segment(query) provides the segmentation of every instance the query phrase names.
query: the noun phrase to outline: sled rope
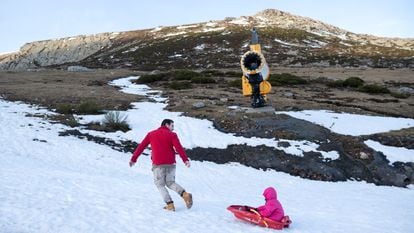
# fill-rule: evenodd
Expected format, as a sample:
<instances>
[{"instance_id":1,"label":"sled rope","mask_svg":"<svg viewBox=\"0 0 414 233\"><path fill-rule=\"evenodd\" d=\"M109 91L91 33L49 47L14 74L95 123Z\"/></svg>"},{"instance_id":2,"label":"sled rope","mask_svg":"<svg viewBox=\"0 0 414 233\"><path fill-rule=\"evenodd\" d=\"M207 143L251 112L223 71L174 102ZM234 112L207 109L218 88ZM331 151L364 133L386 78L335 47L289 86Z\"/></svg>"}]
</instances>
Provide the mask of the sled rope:
<instances>
[{"instance_id":1,"label":"sled rope","mask_svg":"<svg viewBox=\"0 0 414 233\"><path fill-rule=\"evenodd\" d=\"M250 209L250 211L256 214L260 217L260 220L264 223L267 228L269 227L268 224L263 218L260 214L261 213L257 213L259 212L253 209Z\"/></svg>"}]
</instances>

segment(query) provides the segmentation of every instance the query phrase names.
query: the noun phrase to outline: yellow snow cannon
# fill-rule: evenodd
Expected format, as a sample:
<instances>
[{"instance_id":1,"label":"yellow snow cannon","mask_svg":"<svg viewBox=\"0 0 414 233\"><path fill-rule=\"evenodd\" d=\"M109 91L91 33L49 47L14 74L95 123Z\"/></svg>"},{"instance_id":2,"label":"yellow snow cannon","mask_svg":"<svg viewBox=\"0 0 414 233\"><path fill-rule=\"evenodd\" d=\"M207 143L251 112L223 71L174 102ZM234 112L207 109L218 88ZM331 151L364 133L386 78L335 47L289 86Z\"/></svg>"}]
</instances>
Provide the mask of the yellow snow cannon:
<instances>
[{"instance_id":1,"label":"yellow snow cannon","mask_svg":"<svg viewBox=\"0 0 414 233\"><path fill-rule=\"evenodd\" d=\"M261 47L258 41L258 36L257 32L255 28L251 29L252 37L250 46L250 51L246 52L241 58L240 62L241 68L243 72L242 81L242 88L244 96L253 96L253 89L251 84L249 81L249 77L256 74L260 73L263 79L263 80L260 84L260 96L261 94L265 100L266 96L271 90L271 84L267 80L270 75L270 71L265 59L261 51ZM255 63L256 65L252 67L251 64Z\"/></svg>"}]
</instances>

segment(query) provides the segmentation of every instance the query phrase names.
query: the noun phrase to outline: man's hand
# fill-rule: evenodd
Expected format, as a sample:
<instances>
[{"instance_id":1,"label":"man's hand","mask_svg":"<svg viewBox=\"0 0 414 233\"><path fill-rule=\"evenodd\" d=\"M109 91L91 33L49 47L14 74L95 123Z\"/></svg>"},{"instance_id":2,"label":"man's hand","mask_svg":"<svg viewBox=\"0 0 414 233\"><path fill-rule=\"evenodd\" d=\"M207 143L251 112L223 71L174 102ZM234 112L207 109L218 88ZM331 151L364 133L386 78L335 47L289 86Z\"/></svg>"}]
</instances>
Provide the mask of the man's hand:
<instances>
[{"instance_id":1,"label":"man's hand","mask_svg":"<svg viewBox=\"0 0 414 233\"><path fill-rule=\"evenodd\" d=\"M135 162L131 161L129 161L129 166L131 167L135 165Z\"/></svg>"},{"instance_id":2,"label":"man's hand","mask_svg":"<svg viewBox=\"0 0 414 233\"><path fill-rule=\"evenodd\" d=\"M190 165L190 161L187 160L185 163L185 167L186 165L189 169Z\"/></svg>"}]
</instances>

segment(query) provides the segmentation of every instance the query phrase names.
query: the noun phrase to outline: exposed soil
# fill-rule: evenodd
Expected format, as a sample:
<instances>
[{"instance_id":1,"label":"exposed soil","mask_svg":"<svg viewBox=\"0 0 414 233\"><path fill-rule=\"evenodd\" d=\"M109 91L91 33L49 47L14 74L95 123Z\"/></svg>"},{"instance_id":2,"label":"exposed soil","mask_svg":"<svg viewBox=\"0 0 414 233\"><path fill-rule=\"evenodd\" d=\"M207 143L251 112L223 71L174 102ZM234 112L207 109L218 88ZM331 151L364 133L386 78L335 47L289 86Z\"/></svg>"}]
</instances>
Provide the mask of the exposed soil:
<instances>
[{"instance_id":1,"label":"exposed soil","mask_svg":"<svg viewBox=\"0 0 414 233\"><path fill-rule=\"evenodd\" d=\"M131 75L136 75L139 73L128 70L96 70L92 72L72 72L57 70L40 70L31 72L9 71L0 71L0 95L9 100L14 101L22 101L52 108L56 108L58 104L78 104L83 101L89 100L99 104L102 109L127 109L131 102L136 102L143 98L139 96L126 94L121 92L115 87L108 85L108 82L114 79Z\"/></svg>"}]
</instances>

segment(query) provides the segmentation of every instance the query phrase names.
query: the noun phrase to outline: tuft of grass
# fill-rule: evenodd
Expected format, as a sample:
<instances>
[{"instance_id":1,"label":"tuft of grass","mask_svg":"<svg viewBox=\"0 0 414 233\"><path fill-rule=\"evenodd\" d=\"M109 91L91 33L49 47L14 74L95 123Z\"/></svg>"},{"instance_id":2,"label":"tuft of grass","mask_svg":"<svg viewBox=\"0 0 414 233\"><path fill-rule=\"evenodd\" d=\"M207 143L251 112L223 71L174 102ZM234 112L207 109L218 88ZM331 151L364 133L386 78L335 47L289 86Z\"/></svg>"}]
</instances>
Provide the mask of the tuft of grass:
<instances>
[{"instance_id":1,"label":"tuft of grass","mask_svg":"<svg viewBox=\"0 0 414 233\"><path fill-rule=\"evenodd\" d=\"M99 114L101 110L100 106L96 103L96 102L88 100L90 101L85 101L80 103L76 108L76 112L79 114Z\"/></svg>"},{"instance_id":2,"label":"tuft of grass","mask_svg":"<svg viewBox=\"0 0 414 233\"><path fill-rule=\"evenodd\" d=\"M361 78L357 77L350 77L344 80L338 80L327 82L326 85L330 87L339 87L337 88L344 87L358 88L362 86L363 86L364 82Z\"/></svg>"},{"instance_id":3,"label":"tuft of grass","mask_svg":"<svg viewBox=\"0 0 414 233\"><path fill-rule=\"evenodd\" d=\"M70 114L74 113L74 106L70 104L64 103L59 103L61 104L57 104L56 108L56 112L63 114Z\"/></svg>"},{"instance_id":4,"label":"tuft of grass","mask_svg":"<svg viewBox=\"0 0 414 233\"><path fill-rule=\"evenodd\" d=\"M145 75L140 76L136 81L135 79L135 83L140 84L144 84L151 83L164 80L166 77L167 76L166 73L161 73L157 74L153 74Z\"/></svg>"},{"instance_id":5,"label":"tuft of grass","mask_svg":"<svg viewBox=\"0 0 414 233\"><path fill-rule=\"evenodd\" d=\"M172 81L172 82L168 84L168 87L175 90L190 89L192 88L192 85L190 81Z\"/></svg>"},{"instance_id":6,"label":"tuft of grass","mask_svg":"<svg viewBox=\"0 0 414 233\"><path fill-rule=\"evenodd\" d=\"M66 119L65 119L63 123L73 128L78 126L81 124L73 117L75 116L71 115Z\"/></svg>"},{"instance_id":7,"label":"tuft of grass","mask_svg":"<svg viewBox=\"0 0 414 233\"><path fill-rule=\"evenodd\" d=\"M367 93L376 94L385 94L390 93L390 90L383 86L381 86L374 84L370 84L368 85L364 85L358 88L358 91Z\"/></svg>"},{"instance_id":8,"label":"tuft of grass","mask_svg":"<svg viewBox=\"0 0 414 233\"><path fill-rule=\"evenodd\" d=\"M357 77L349 77L351 78L347 78L343 83L343 86L348 87L358 88L359 87L363 85L364 83L364 82L361 78Z\"/></svg>"},{"instance_id":9,"label":"tuft of grass","mask_svg":"<svg viewBox=\"0 0 414 233\"><path fill-rule=\"evenodd\" d=\"M196 77L202 77L204 76L200 73L194 71L188 70L174 70L176 71L169 72L169 77L170 75L171 79L180 81L185 80L191 80Z\"/></svg>"},{"instance_id":10,"label":"tuft of grass","mask_svg":"<svg viewBox=\"0 0 414 233\"><path fill-rule=\"evenodd\" d=\"M287 73L283 73L281 74L271 74L268 80L271 84L272 85L276 86L291 85L295 85L306 84L307 82L306 80L298 76Z\"/></svg>"},{"instance_id":11,"label":"tuft of grass","mask_svg":"<svg viewBox=\"0 0 414 233\"><path fill-rule=\"evenodd\" d=\"M337 80L333 81L330 81L325 84L329 87L338 87L336 88L340 87L344 87L344 81L342 80Z\"/></svg>"},{"instance_id":12,"label":"tuft of grass","mask_svg":"<svg viewBox=\"0 0 414 233\"><path fill-rule=\"evenodd\" d=\"M111 111L107 113L106 113L102 122L104 127L105 127L104 130L108 132L112 132L120 130L121 131L126 132L130 130L130 128L127 122L127 116L118 111Z\"/></svg>"}]
</instances>

